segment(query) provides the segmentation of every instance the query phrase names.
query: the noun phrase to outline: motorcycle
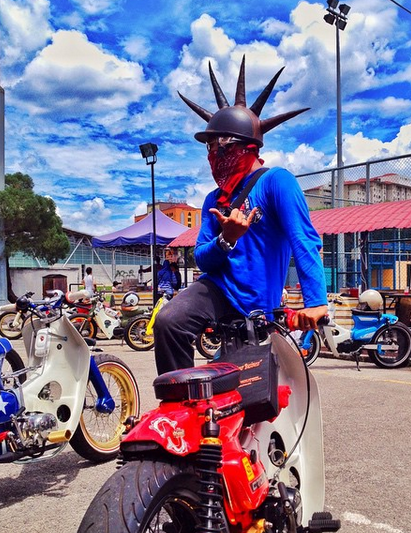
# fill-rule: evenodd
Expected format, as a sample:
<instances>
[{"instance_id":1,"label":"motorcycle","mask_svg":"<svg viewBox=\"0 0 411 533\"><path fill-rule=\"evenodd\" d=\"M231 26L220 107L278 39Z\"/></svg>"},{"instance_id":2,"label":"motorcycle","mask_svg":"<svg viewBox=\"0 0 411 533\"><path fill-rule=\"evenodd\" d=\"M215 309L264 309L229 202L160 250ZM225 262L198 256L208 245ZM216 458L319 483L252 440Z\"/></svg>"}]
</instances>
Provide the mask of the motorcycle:
<instances>
[{"instance_id":1,"label":"motorcycle","mask_svg":"<svg viewBox=\"0 0 411 533\"><path fill-rule=\"evenodd\" d=\"M24 344L27 352L28 364L21 369L7 374L7 382L2 378L0 388L0 463L26 463L42 460L55 455L63 450L68 443L82 457L96 463L110 460L117 456L123 424L129 416L139 416L140 403L138 385L130 369L117 357L90 350L95 344L94 340L84 339L71 324L62 309L64 294L35 303L26 296L19 298L16 304L17 309L29 314L22 331ZM9 341L0 352L0 365L2 371L5 358L13 350ZM23 375L25 379L22 384L18 377Z\"/></svg>"},{"instance_id":2,"label":"motorcycle","mask_svg":"<svg viewBox=\"0 0 411 533\"><path fill-rule=\"evenodd\" d=\"M65 296L70 302L75 303L79 299L88 301L92 304L87 314L81 313L74 313L69 316L70 321L83 337L95 338L100 330L101 336L98 337L108 339L117 338L124 339L129 347L137 351L147 349L146 344L140 332L145 330L150 319L150 315L139 309L135 309L132 311L117 311L106 305L104 293L101 293L91 296L89 292L83 289L73 293L69 293ZM134 295L138 300L138 295Z\"/></svg>"},{"instance_id":3,"label":"motorcycle","mask_svg":"<svg viewBox=\"0 0 411 533\"><path fill-rule=\"evenodd\" d=\"M14 340L20 339L22 335L21 331L24 323L27 317L26 313L16 310L16 303L11 304L6 304L0 307L0 335L7 339ZM27 298L31 298L34 294L33 292L27 292L26 295Z\"/></svg>"},{"instance_id":4,"label":"motorcycle","mask_svg":"<svg viewBox=\"0 0 411 533\"><path fill-rule=\"evenodd\" d=\"M127 340L127 338L134 344L136 351L142 351L149 350L154 347L154 325L157 315L160 310L173 296L165 292L160 295L150 315L145 315L144 322L142 320L136 321L129 325L125 334ZM147 317L149 321L145 321Z\"/></svg>"},{"instance_id":5,"label":"motorcycle","mask_svg":"<svg viewBox=\"0 0 411 533\"><path fill-rule=\"evenodd\" d=\"M21 310L16 310L16 303L12 304L7 304L0 307L0 335L11 340L16 340L21 338L22 334L22 329L28 314ZM72 314L77 313L87 314L90 308L90 304L77 301L75 305L71 302L69 302L65 299L63 304L67 312ZM35 292L26 292L25 296L30 299L34 296ZM57 291L48 291L48 294L52 295Z\"/></svg>"},{"instance_id":6,"label":"motorcycle","mask_svg":"<svg viewBox=\"0 0 411 533\"><path fill-rule=\"evenodd\" d=\"M371 361L377 366L383 368L396 368L408 365L411 352L411 336L410 329L404 324L399 321L397 316L385 313L378 310L372 310L353 308L351 312L354 324L351 330L334 321L337 305L344 305L340 298L334 298L329 301L328 312L331 319L328 324L319 327L319 336L315 343L319 350L320 346L318 342L320 338L336 358L340 358L343 353L347 354L356 361L357 368L359 371L360 356L363 350L366 350ZM302 334L302 343L308 344L313 341L315 332L309 331Z\"/></svg>"},{"instance_id":7,"label":"motorcycle","mask_svg":"<svg viewBox=\"0 0 411 533\"><path fill-rule=\"evenodd\" d=\"M314 533L338 531L341 523L324 511L324 474L321 413L317 385L303 360L286 340L282 332L289 316L283 309L275 310L273 321L254 315L240 324L228 324L231 331L228 344L240 346L233 356L246 353L249 348L257 351L257 356L241 366L228 362L214 362L193 368L178 370L161 375L154 380L155 395L160 401L159 407L146 413L139 419L129 419L120 447L120 468L106 482L92 501L81 522L78 533L154 533L158 532L201 533L221 532L228 533ZM242 339L244 330L257 332L253 340L266 337L265 341L247 345ZM263 404L255 395L255 387L268 398ZM274 372L267 374L261 371L268 362Z\"/></svg>"}]
</instances>

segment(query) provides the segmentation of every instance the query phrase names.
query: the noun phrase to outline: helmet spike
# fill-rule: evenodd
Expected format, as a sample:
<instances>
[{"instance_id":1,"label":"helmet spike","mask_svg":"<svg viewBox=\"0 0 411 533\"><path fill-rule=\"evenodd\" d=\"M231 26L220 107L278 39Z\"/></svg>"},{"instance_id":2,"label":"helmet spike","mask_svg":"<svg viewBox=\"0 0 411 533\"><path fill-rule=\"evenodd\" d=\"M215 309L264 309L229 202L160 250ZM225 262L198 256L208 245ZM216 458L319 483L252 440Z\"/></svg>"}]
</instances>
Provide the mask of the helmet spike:
<instances>
[{"instance_id":1,"label":"helmet spike","mask_svg":"<svg viewBox=\"0 0 411 533\"><path fill-rule=\"evenodd\" d=\"M229 107L229 104L216 78L211 65L211 62L209 62L209 73L216 101L217 104L219 109L223 108L224 107Z\"/></svg>"},{"instance_id":2,"label":"helmet spike","mask_svg":"<svg viewBox=\"0 0 411 533\"><path fill-rule=\"evenodd\" d=\"M279 77L283 71L285 67L282 67L272 79L258 97L254 103L249 109L258 116L259 116L271 93Z\"/></svg>"},{"instance_id":3,"label":"helmet spike","mask_svg":"<svg viewBox=\"0 0 411 533\"><path fill-rule=\"evenodd\" d=\"M178 91L177 91L180 97L193 111L207 122L209 122L213 115L213 114L192 101L185 97Z\"/></svg>"},{"instance_id":4,"label":"helmet spike","mask_svg":"<svg viewBox=\"0 0 411 533\"><path fill-rule=\"evenodd\" d=\"M245 55L243 55L238 78L234 105L243 106L241 107L246 107L245 83Z\"/></svg>"},{"instance_id":5,"label":"helmet spike","mask_svg":"<svg viewBox=\"0 0 411 533\"><path fill-rule=\"evenodd\" d=\"M280 124L306 111L311 108L305 108L296 111L288 112L276 116L271 118L260 121L261 131L263 135Z\"/></svg>"}]
</instances>

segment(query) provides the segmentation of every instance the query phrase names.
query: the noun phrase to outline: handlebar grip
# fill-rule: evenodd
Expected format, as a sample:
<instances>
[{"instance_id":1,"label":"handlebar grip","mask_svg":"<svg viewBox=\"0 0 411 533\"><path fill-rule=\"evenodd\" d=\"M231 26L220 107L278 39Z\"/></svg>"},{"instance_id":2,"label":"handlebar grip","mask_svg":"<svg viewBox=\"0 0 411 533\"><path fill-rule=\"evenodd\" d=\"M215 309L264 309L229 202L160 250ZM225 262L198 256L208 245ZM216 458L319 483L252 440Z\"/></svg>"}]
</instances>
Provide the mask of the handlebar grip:
<instances>
[{"instance_id":1,"label":"handlebar grip","mask_svg":"<svg viewBox=\"0 0 411 533\"><path fill-rule=\"evenodd\" d=\"M330 318L328 315L325 315L325 316L321 318L317 321L317 325L320 326L328 325L329 324L331 319Z\"/></svg>"}]
</instances>

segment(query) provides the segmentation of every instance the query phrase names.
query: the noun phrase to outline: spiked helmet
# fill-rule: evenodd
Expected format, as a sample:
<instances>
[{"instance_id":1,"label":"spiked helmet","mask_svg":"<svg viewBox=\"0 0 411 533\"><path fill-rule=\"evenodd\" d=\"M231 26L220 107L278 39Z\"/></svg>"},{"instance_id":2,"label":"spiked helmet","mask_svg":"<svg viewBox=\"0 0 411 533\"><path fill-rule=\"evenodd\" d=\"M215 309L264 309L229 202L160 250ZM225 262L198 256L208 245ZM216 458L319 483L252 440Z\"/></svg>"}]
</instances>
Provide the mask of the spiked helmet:
<instances>
[{"instance_id":1,"label":"spiked helmet","mask_svg":"<svg viewBox=\"0 0 411 533\"><path fill-rule=\"evenodd\" d=\"M255 143L259 147L263 146L263 135L282 123L309 109L307 108L284 113L268 119L260 120L260 114L284 68L284 67L274 76L250 108L246 108L245 81L245 56L243 56L238 78L234 105L230 106L218 82L209 62L209 73L215 97L219 110L214 114L191 101L178 92L183 101L197 114L208 123L205 131L196 133L194 137L201 142L206 143L210 137L222 136L234 137L249 142Z\"/></svg>"}]
</instances>

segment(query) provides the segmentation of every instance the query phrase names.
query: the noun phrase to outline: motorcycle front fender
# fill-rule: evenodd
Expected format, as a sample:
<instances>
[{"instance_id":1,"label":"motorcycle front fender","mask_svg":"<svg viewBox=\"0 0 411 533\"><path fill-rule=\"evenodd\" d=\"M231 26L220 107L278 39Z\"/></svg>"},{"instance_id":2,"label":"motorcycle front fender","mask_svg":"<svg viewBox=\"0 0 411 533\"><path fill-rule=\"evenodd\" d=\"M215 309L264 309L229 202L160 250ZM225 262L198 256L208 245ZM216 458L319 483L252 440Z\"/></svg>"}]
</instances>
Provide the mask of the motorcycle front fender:
<instances>
[{"instance_id":1,"label":"motorcycle front fender","mask_svg":"<svg viewBox=\"0 0 411 533\"><path fill-rule=\"evenodd\" d=\"M318 387L314 377L308 368L306 368L301 355L292 348L285 338L278 334L271 334L272 352L277 354L280 366L279 377L279 385L289 386L292 392L289 398L289 406L282 410L274 422L263 422L254 426L255 437L260 441L261 458L270 479L279 474L280 479L289 485L291 477L299 477L303 508L303 524L308 525L308 521L314 512L322 511L324 506L325 492L325 480L322 417ZM288 457L285 467L279 470L269 459L267 452L274 441L278 447L284 446L286 454L290 453L301 436L295 451ZM306 418L308 402L309 406L308 417Z\"/></svg>"}]
</instances>

